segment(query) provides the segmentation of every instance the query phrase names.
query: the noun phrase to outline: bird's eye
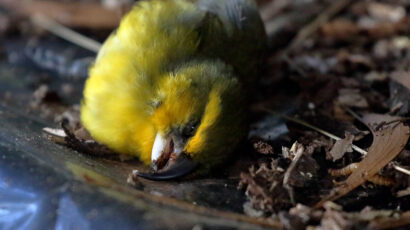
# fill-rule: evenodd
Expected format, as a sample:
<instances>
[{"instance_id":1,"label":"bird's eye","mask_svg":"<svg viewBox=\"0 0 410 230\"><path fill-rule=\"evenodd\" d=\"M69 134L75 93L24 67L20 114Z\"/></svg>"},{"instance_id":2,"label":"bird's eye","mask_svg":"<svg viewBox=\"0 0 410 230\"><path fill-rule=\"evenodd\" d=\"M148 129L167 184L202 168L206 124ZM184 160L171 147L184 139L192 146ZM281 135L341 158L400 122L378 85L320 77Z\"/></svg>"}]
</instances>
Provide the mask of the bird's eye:
<instances>
[{"instance_id":1,"label":"bird's eye","mask_svg":"<svg viewBox=\"0 0 410 230\"><path fill-rule=\"evenodd\" d=\"M186 138L188 139L189 138L193 136L197 128L198 124L199 123L194 123L190 124L184 127L182 131L182 135Z\"/></svg>"}]
</instances>

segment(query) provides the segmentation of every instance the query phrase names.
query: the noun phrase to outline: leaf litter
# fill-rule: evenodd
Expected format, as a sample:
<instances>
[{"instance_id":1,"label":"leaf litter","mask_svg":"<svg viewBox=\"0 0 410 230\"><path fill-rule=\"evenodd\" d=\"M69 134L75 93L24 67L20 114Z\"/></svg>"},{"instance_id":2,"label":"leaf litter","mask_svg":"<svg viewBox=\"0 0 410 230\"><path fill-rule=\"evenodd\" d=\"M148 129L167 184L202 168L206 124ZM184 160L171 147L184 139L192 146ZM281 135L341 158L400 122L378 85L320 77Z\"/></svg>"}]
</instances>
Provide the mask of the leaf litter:
<instances>
[{"instance_id":1,"label":"leaf litter","mask_svg":"<svg viewBox=\"0 0 410 230\"><path fill-rule=\"evenodd\" d=\"M240 186L248 197L247 212L253 208L258 217L279 219L287 229L376 229L395 228L409 225L410 209L410 146L408 142L410 132L408 118L410 114L410 79L408 66L410 66L410 22L409 12L410 6L409 2L389 0L381 1L368 0L353 2L341 11L334 18L320 15L329 19L306 27L311 31L298 34L308 34L302 39L297 37L286 51L285 59L278 58L277 62L282 63L281 68L277 68L275 74L280 76L285 72L292 81L287 82L289 89L296 86L298 90L285 94L296 102L291 109L284 109L273 102L272 97L260 110L267 112L273 117L281 117L287 125L288 133L282 133L278 139L263 141L272 146L275 154L265 155L259 162L242 172ZM273 90L282 98L284 93L272 85Z\"/></svg>"}]
</instances>

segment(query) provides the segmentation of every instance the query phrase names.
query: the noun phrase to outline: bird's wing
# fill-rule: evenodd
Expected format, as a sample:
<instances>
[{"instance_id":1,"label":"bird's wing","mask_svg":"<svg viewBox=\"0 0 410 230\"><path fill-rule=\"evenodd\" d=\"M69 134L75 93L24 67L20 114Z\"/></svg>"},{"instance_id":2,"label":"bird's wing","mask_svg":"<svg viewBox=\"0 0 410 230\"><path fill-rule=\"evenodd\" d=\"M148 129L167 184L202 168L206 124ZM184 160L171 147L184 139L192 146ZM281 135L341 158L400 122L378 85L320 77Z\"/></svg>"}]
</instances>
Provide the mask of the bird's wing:
<instances>
[{"instance_id":1,"label":"bird's wing","mask_svg":"<svg viewBox=\"0 0 410 230\"><path fill-rule=\"evenodd\" d=\"M203 20L199 28L199 33L201 37L201 41L200 48L206 56L211 56L220 58L234 67L236 72L244 76L255 75L255 70L260 63L256 60L261 60L260 56L267 46L265 29L256 4L253 0L199 0L197 3L199 10L206 12Z\"/></svg>"},{"instance_id":2,"label":"bird's wing","mask_svg":"<svg viewBox=\"0 0 410 230\"><path fill-rule=\"evenodd\" d=\"M217 16L221 21L226 31L229 35L233 35L235 30L240 30L248 32L253 32L248 29L257 30L263 30L263 25L259 15L258 10L256 3L252 0L199 0L197 4L199 9L213 14ZM259 33L262 31L253 31Z\"/></svg>"}]
</instances>

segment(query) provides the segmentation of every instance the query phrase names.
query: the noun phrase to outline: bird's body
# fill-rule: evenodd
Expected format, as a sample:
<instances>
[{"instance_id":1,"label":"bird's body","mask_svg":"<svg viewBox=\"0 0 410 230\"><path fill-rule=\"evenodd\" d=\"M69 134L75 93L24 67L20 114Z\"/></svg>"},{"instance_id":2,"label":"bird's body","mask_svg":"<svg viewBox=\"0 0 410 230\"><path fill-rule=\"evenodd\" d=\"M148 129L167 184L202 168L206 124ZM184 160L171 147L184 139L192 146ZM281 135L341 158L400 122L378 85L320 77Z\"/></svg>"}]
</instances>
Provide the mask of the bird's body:
<instances>
[{"instance_id":1,"label":"bird's body","mask_svg":"<svg viewBox=\"0 0 410 230\"><path fill-rule=\"evenodd\" d=\"M246 131L242 90L241 85L250 83L255 76L258 56L264 44L264 30L255 6L248 0L200 1L196 4L189 1L176 0L168 1L155 0L139 2L122 21L119 28L107 39L99 53L85 86L81 117L84 125L95 139L111 148L119 153L136 155L145 163L150 164L156 154L164 152L164 148L172 147L172 152L183 152L206 168L222 161L244 135Z\"/></svg>"}]
</instances>

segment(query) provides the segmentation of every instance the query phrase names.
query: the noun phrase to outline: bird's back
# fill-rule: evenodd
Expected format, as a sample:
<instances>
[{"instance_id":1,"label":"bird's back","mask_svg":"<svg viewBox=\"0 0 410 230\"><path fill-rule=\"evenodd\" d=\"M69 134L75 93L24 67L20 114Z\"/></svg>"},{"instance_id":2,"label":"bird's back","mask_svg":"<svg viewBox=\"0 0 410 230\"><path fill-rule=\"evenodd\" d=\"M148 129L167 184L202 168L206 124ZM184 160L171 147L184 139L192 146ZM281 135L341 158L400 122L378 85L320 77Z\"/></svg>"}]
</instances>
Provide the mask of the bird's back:
<instances>
[{"instance_id":1,"label":"bird's back","mask_svg":"<svg viewBox=\"0 0 410 230\"><path fill-rule=\"evenodd\" d=\"M233 66L239 75L245 76L254 75L259 63L261 55L266 47L266 36L263 24L258 12L257 6L253 0L200 0L195 3L185 0L171 0L169 1L160 1L140 2L124 19L119 30L110 37L99 56L105 55L110 48L133 51L133 61L140 66L140 71L145 72L149 70L158 71L167 71L183 62L188 58L216 58L221 59L226 63ZM150 73L151 78L159 73Z\"/></svg>"},{"instance_id":2,"label":"bird's back","mask_svg":"<svg viewBox=\"0 0 410 230\"><path fill-rule=\"evenodd\" d=\"M267 46L266 34L263 23L260 17L256 3L252 0L201 0L197 3L199 9L207 13L203 20L202 28L199 30L201 34L201 50L205 56L220 58L227 63L233 66L236 72L245 83L250 83L255 80L260 64L261 58Z\"/></svg>"}]
</instances>

